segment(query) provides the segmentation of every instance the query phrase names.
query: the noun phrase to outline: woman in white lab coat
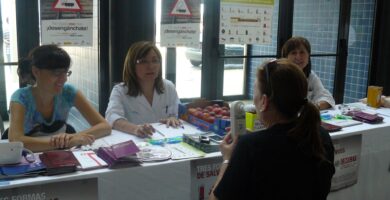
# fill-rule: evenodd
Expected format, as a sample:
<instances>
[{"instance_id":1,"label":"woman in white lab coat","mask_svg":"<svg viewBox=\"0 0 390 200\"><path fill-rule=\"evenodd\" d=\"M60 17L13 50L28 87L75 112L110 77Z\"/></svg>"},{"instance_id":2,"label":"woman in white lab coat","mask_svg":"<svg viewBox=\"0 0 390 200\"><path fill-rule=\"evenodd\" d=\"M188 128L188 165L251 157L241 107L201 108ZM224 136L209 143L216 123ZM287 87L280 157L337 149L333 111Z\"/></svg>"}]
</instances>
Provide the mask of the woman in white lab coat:
<instances>
[{"instance_id":1,"label":"woman in white lab coat","mask_svg":"<svg viewBox=\"0 0 390 200\"><path fill-rule=\"evenodd\" d=\"M179 126L181 122L177 119L179 99L174 84L168 80L162 78L161 60L162 60L161 54L153 42L146 41L142 41L133 44L128 51L125 59L123 73L123 82L116 85L112 90L106 114L106 118L113 128L115 129L141 137L149 137L154 131L153 127L148 123L160 122L175 127Z\"/></svg>"},{"instance_id":2,"label":"woman in white lab coat","mask_svg":"<svg viewBox=\"0 0 390 200\"><path fill-rule=\"evenodd\" d=\"M284 44L281 51L283 57L288 59L296 64L302 69L306 76L308 81L308 100L316 106L320 110L327 109L335 106L335 102L332 95L323 85L321 81L317 75L312 71L311 66L311 62L310 58L311 48L310 44L306 38L300 37L292 37Z\"/></svg>"}]
</instances>

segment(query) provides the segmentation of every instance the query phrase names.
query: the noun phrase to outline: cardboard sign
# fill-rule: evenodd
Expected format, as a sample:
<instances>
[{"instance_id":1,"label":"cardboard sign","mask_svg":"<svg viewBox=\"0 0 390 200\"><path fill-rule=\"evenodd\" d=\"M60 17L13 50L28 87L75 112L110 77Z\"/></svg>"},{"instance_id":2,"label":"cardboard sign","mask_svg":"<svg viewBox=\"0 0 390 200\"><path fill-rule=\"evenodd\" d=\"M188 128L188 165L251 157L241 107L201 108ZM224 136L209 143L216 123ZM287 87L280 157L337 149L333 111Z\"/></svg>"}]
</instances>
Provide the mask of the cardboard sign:
<instances>
[{"instance_id":1,"label":"cardboard sign","mask_svg":"<svg viewBox=\"0 0 390 200\"><path fill-rule=\"evenodd\" d=\"M362 139L362 135L356 135L352 136L333 140L333 142L335 149L335 156L334 163L336 171L332 179L331 191L338 190L352 185L358 182L358 172L360 163L361 151Z\"/></svg>"}]
</instances>

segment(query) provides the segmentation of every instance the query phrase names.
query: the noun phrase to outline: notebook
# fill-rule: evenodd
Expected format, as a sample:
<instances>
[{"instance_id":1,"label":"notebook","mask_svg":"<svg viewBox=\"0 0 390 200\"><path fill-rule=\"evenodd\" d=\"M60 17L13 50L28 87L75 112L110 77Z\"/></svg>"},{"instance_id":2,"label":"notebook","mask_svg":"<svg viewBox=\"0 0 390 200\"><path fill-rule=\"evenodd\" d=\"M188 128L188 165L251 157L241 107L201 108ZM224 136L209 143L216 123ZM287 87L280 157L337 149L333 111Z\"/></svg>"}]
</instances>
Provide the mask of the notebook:
<instances>
[{"instance_id":1,"label":"notebook","mask_svg":"<svg viewBox=\"0 0 390 200\"><path fill-rule=\"evenodd\" d=\"M323 121L321 121L321 126L326 130L329 132L334 132L339 131L343 128L341 126L330 124Z\"/></svg>"},{"instance_id":2,"label":"notebook","mask_svg":"<svg viewBox=\"0 0 390 200\"><path fill-rule=\"evenodd\" d=\"M109 168L117 168L140 165L141 161L138 159L137 154L140 150L134 143L132 140L131 140L120 143L107 147L100 147L97 152L97 155L107 163Z\"/></svg>"},{"instance_id":3,"label":"notebook","mask_svg":"<svg viewBox=\"0 0 390 200\"><path fill-rule=\"evenodd\" d=\"M329 120L325 120L324 122L326 122L326 123L342 127L346 127L362 124L362 122L351 119L337 119L333 118Z\"/></svg>"},{"instance_id":4,"label":"notebook","mask_svg":"<svg viewBox=\"0 0 390 200\"><path fill-rule=\"evenodd\" d=\"M35 154L36 158L34 162L29 162L23 157L21 158L20 163L17 164L0 166L1 177L0 178L12 179L17 178L32 177L37 176L46 172L46 166L39 160L38 155L39 154Z\"/></svg>"},{"instance_id":5,"label":"notebook","mask_svg":"<svg viewBox=\"0 0 390 200\"><path fill-rule=\"evenodd\" d=\"M54 175L72 172L76 171L76 167L80 164L76 158L71 151L61 150L57 150L55 151L51 151L45 152L39 155L40 160L41 160L46 167L46 175Z\"/></svg>"}]
</instances>

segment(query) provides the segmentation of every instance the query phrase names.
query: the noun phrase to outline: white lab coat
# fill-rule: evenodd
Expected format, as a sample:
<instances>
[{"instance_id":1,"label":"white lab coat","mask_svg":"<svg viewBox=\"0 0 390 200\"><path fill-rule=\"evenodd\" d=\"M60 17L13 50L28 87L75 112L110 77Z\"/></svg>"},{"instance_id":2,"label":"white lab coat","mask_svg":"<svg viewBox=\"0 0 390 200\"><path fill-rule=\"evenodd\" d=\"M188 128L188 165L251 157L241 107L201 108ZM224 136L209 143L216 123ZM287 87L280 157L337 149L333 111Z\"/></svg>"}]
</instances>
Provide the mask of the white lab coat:
<instances>
[{"instance_id":1,"label":"white lab coat","mask_svg":"<svg viewBox=\"0 0 390 200\"><path fill-rule=\"evenodd\" d=\"M335 102L331 93L325 88L324 87L321 81L317 75L312 71L307 79L308 83L308 93L307 97L309 101L315 105L321 101L324 101L328 103L334 108L335 108ZM256 108L253 104L249 104L244 107L245 110L251 112L256 112Z\"/></svg>"},{"instance_id":2,"label":"white lab coat","mask_svg":"<svg viewBox=\"0 0 390 200\"><path fill-rule=\"evenodd\" d=\"M128 90L127 86L122 83L115 85L111 93L108 106L105 114L106 120L110 123L111 127L115 121L119 119L125 119L134 124L152 123L157 122L161 119L167 118L169 116L178 116L178 106L180 102L175 87L173 83L167 80L163 80L164 88L164 93L158 94L155 89L154 93L152 106L149 104L145 96L142 94L136 97L132 97L127 94Z\"/></svg>"},{"instance_id":3,"label":"white lab coat","mask_svg":"<svg viewBox=\"0 0 390 200\"><path fill-rule=\"evenodd\" d=\"M335 102L331 93L325 88L324 87L321 81L317 75L312 71L311 72L307 80L308 80L308 100L314 104L316 104L321 101L324 101L328 103L334 108L335 106Z\"/></svg>"}]
</instances>

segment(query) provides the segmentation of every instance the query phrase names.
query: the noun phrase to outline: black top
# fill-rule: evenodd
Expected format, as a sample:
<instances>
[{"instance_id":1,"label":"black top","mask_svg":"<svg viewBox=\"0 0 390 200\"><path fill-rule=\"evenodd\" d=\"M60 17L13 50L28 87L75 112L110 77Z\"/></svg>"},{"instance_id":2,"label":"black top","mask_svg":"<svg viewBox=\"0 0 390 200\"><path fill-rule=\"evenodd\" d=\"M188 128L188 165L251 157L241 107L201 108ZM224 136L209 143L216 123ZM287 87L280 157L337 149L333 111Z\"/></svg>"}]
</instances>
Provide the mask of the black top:
<instances>
[{"instance_id":1,"label":"black top","mask_svg":"<svg viewBox=\"0 0 390 200\"><path fill-rule=\"evenodd\" d=\"M298 144L288 137L287 133L295 124L278 124L268 129L257 132L244 135L240 138L231 158L225 173L221 181L214 192L215 196L220 200L231 199L268 199L277 200L318 200L325 199L330 190L331 179L335 171L334 164L334 149L333 144L329 135L324 129L321 129L321 134L326 152L326 156L329 162L321 161L304 154L302 148L298 148Z\"/></svg>"}]
</instances>

